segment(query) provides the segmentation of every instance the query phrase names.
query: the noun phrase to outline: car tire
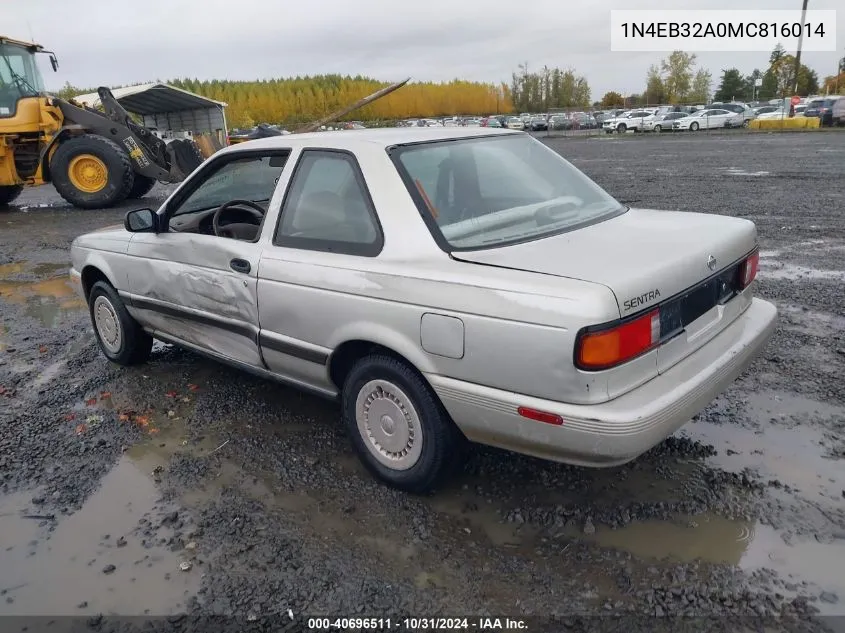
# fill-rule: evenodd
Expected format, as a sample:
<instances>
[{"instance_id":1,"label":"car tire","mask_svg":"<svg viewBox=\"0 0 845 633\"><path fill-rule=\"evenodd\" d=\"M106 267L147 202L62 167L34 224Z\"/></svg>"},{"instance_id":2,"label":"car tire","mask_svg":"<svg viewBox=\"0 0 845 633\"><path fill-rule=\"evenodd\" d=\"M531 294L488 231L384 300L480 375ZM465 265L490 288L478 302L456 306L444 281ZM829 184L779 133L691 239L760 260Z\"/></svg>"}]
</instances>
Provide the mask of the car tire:
<instances>
[{"instance_id":1,"label":"car tire","mask_svg":"<svg viewBox=\"0 0 845 633\"><path fill-rule=\"evenodd\" d=\"M105 281L98 281L92 287L88 297L89 311L96 339L104 355L113 362L121 365L128 366L143 363L149 359L153 342L152 337L143 330L140 325L128 312L122 300L115 289Z\"/></svg>"},{"instance_id":2,"label":"car tire","mask_svg":"<svg viewBox=\"0 0 845 633\"><path fill-rule=\"evenodd\" d=\"M55 188L61 197L74 206L85 209L93 209L110 207L126 199L134 185L134 173L129 155L116 143L104 137L92 134L85 134L62 142L55 152L50 162L50 174Z\"/></svg>"},{"instance_id":3,"label":"car tire","mask_svg":"<svg viewBox=\"0 0 845 633\"><path fill-rule=\"evenodd\" d=\"M627 127L625 123L620 123L616 128L617 133L622 134L623 134L627 131Z\"/></svg>"},{"instance_id":4,"label":"car tire","mask_svg":"<svg viewBox=\"0 0 845 633\"><path fill-rule=\"evenodd\" d=\"M412 493L426 493L438 487L457 464L461 448L465 441L434 392L419 372L405 362L388 354L373 354L360 359L351 369L344 383L342 393L342 412L344 423L359 457L368 470L376 477L391 486ZM370 415L378 418L376 425L370 425Z\"/></svg>"},{"instance_id":5,"label":"car tire","mask_svg":"<svg viewBox=\"0 0 845 633\"><path fill-rule=\"evenodd\" d=\"M0 208L9 204L17 198L23 190L23 185L10 185L8 186L0 186Z\"/></svg>"},{"instance_id":6,"label":"car tire","mask_svg":"<svg viewBox=\"0 0 845 633\"><path fill-rule=\"evenodd\" d=\"M658 134L660 134L662 130L662 126L658 124L654 126L653 131Z\"/></svg>"},{"instance_id":7,"label":"car tire","mask_svg":"<svg viewBox=\"0 0 845 633\"><path fill-rule=\"evenodd\" d=\"M700 127L698 123L696 122L692 122L689 127L690 131L694 131L692 132L698 131L699 127Z\"/></svg>"}]
</instances>

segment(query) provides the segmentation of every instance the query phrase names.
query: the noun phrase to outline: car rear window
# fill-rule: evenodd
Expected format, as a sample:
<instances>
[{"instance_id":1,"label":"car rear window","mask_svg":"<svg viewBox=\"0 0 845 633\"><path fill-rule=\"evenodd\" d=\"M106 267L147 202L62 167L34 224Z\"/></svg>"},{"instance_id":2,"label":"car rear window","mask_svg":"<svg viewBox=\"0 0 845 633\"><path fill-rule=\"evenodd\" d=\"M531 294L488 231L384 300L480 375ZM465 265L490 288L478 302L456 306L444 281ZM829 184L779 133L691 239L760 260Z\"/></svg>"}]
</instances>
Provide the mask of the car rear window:
<instances>
[{"instance_id":1,"label":"car rear window","mask_svg":"<svg viewBox=\"0 0 845 633\"><path fill-rule=\"evenodd\" d=\"M585 226L626 211L622 205L559 155L531 137L522 134L451 140L400 146L390 153L421 213L439 244L446 250L466 250L495 247L535 239Z\"/></svg>"}]
</instances>

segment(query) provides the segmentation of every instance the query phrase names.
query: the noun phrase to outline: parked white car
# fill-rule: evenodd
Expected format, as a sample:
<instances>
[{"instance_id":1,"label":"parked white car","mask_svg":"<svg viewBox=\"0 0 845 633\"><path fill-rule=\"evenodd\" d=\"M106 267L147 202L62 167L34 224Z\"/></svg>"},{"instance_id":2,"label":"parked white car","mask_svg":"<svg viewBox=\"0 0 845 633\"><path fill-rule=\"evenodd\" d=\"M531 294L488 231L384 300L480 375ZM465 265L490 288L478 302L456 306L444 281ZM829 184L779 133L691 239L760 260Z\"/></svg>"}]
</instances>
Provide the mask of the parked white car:
<instances>
[{"instance_id":1,"label":"parked white car","mask_svg":"<svg viewBox=\"0 0 845 633\"><path fill-rule=\"evenodd\" d=\"M775 110L758 115L757 118L762 120L771 119L789 118L789 108L785 109L779 108ZM803 117L807 106L805 105L799 105L795 107L794 114L795 117Z\"/></svg>"},{"instance_id":2,"label":"parked white car","mask_svg":"<svg viewBox=\"0 0 845 633\"><path fill-rule=\"evenodd\" d=\"M747 126L750 121L757 117L754 111L748 104L740 102L731 102L729 103L712 103L708 109L722 109L742 115L742 121L741 126ZM740 127L734 123L733 123L728 127Z\"/></svg>"},{"instance_id":3,"label":"parked white car","mask_svg":"<svg viewBox=\"0 0 845 633\"><path fill-rule=\"evenodd\" d=\"M515 130L525 130L525 123L521 118L514 116L511 117L508 117L507 122L507 128Z\"/></svg>"},{"instance_id":4,"label":"parked white car","mask_svg":"<svg viewBox=\"0 0 845 633\"><path fill-rule=\"evenodd\" d=\"M615 132L622 134L629 130L636 131L642 130L646 119L654 116L654 110L641 109L629 111L615 118L608 119L602 122L602 128L609 134Z\"/></svg>"},{"instance_id":5,"label":"parked white car","mask_svg":"<svg viewBox=\"0 0 845 633\"><path fill-rule=\"evenodd\" d=\"M689 113L681 112L667 112L662 114L657 114L653 116L643 119L643 131L651 131L659 133L663 131L671 131L674 121L687 117Z\"/></svg>"},{"instance_id":6,"label":"parked white car","mask_svg":"<svg viewBox=\"0 0 845 633\"><path fill-rule=\"evenodd\" d=\"M415 492L431 489L458 463L464 438L574 465L601 467L626 463L672 434L719 395L758 355L776 326L776 307L752 295L759 257L755 225L749 220L712 214L632 209L616 200L559 155L526 133L504 130L413 127L293 135L240 143L217 152L188 177L157 210L140 209L127 212L124 224L81 235L71 243L72 277L88 305L98 346L108 359L123 366L146 361L157 337L254 373L336 400L355 449L372 473L394 486Z\"/></svg>"},{"instance_id":7,"label":"parked white car","mask_svg":"<svg viewBox=\"0 0 845 633\"><path fill-rule=\"evenodd\" d=\"M696 131L700 129L707 129L733 127L742 127L744 124L744 118L741 113L737 113L722 109L706 109L694 113L686 117L680 118L672 123L673 130L685 130Z\"/></svg>"}]
</instances>

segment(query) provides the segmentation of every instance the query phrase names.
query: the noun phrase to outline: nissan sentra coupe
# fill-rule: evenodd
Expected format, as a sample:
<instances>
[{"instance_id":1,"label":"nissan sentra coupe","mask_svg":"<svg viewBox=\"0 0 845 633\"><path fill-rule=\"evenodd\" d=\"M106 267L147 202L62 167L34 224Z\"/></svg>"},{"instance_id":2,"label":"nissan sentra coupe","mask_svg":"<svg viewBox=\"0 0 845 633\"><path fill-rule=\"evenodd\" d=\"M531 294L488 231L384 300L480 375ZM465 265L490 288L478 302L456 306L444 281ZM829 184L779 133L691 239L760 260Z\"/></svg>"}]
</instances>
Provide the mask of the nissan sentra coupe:
<instances>
[{"instance_id":1,"label":"nissan sentra coupe","mask_svg":"<svg viewBox=\"0 0 845 633\"><path fill-rule=\"evenodd\" d=\"M302 134L247 142L219 151L186 180L158 210L130 210L123 225L79 236L72 244L72 274L88 304L97 341L106 358L123 366L148 360L154 338L191 349L230 364L340 401L342 418L361 460L377 477L409 492L433 489L458 462L466 439L568 464L601 467L627 463L671 435L730 385L761 351L776 326L776 307L752 295L759 257L754 223L720 215L627 208L528 133L494 129L401 128Z\"/></svg>"}]
</instances>

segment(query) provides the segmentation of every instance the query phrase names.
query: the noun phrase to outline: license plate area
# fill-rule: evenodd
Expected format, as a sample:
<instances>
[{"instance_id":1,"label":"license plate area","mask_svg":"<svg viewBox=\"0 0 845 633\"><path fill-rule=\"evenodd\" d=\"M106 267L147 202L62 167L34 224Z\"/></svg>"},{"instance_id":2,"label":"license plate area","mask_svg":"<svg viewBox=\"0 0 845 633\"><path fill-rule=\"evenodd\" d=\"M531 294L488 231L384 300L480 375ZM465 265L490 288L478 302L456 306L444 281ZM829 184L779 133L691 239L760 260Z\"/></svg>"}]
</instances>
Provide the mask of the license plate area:
<instances>
[{"instance_id":1,"label":"license plate area","mask_svg":"<svg viewBox=\"0 0 845 633\"><path fill-rule=\"evenodd\" d=\"M661 342L665 342L683 332L685 328L693 323L716 306L725 304L739 293L739 264L736 264L687 291L674 299L660 306L660 322Z\"/></svg>"}]
</instances>

